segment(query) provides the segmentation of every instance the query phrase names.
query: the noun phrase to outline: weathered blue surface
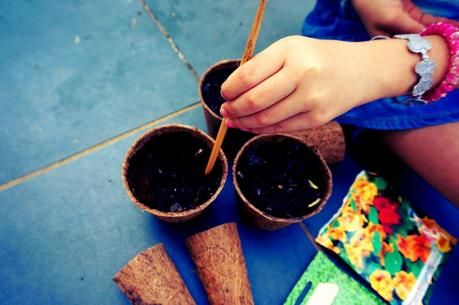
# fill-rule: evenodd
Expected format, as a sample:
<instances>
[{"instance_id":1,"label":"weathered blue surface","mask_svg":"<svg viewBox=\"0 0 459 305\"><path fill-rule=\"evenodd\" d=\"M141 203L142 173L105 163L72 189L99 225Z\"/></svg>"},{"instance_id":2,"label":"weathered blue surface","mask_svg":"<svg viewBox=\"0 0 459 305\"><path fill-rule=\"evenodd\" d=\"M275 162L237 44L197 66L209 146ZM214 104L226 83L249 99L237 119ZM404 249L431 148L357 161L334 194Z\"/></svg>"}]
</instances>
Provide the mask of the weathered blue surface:
<instances>
[{"instance_id":1,"label":"weathered blue surface","mask_svg":"<svg viewBox=\"0 0 459 305\"><path fill-rule=\"evenodd\" d=\"M236 214L235 197L231 179L227 180L223 193L205 214L197 220L183 226L172 225L163 223L153 216L143 212L130 202L123 188L120 175L120 167L125 153L135 137L132 137L23 184L0 193L0 283L0 304L129 304L111 279L118 270L139 252L159 242L163 242L198 304L207 304L205 295L185 246L185 237L222 223L237 221L255 298L257 304L279 304L287 294L312 257L314 250L299 226L293 226L281 231L270 233L260 231L239 223L239 218ZM203 127L202 109L197 109L173 121Z\"/></svg>"},{"instance_id":2,"label":"weathered blue surface","mask_svg":"<svg viewBox=\"0 0 459 305\"><path fill-rule=\"evenodd\" d=\"M179 47L198 72L202 73L209 66L219 60L227 58L237 58L241 57L259 1L255 0L248 1L176 0L163 1L159 0L145 0L164 25ZM306 0L274 0L267 3L264 19L257 46L256 52L265 48L280 38L290 35L300 35L303 21L306 15L312 8L314 1Z\"/></svg>"},{"instance_id":3,"label":"weathered blue surface","mask_svg":"<svg viewBox=\"0 0 459 305\"><path fill-rule=\"evenodd\" d=\"M69 1L2 1L0 7L0 184L60 159L139 125L176 110L198 99L195 79L174 53L165 39L145 13L138 1L91 1L87 0Z\"/></svg>"}]
</instances>

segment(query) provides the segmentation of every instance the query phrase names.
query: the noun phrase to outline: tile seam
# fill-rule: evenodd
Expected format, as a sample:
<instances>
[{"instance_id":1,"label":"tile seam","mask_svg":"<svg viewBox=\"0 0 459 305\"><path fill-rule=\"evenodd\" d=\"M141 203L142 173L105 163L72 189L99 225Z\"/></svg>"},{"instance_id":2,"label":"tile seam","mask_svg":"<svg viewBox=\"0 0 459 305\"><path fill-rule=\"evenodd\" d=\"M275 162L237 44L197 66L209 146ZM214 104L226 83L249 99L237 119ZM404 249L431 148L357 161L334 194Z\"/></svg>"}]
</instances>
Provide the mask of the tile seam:
<instances>
[{"instance_id":1,"label":"tile seam","mask_svg":"<svg viewBox=\"0 0 459 305\"><path fill-rule=\"evenodd\" d=\"M40 168L0 185L0 192L21 184L35 177L39 176L77 160L101 149L109 146L118 142L139 132L159 124L200 107L200 102L196 102L192 104L173 112L124 132L113 137L72 154L60 160Z\"/></svg>"},{"instance_id":2,"label":"tile seam","mask_svg":"<svg viewBox=\"0 0 459 305\"><path fill-rule=\"evenodd\" d=\"M191 64L187 59L184 54L177 45L165 27L158 18L147 3L143 0L139 0L142 5L144 10L150 18L154 23L161 33L167 40L169 44L178 57L191 73L196 80L199 81L200 77L199 75Z\"/></svg>"}]
</instances>

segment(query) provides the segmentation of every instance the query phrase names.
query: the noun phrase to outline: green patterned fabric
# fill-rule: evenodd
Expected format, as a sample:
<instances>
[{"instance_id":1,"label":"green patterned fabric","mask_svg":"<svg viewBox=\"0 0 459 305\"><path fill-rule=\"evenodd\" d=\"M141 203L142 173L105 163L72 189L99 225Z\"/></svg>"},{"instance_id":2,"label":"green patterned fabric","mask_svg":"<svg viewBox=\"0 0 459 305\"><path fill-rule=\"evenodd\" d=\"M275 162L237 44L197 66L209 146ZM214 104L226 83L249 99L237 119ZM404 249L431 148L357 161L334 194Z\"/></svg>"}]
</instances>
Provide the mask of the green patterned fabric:
<instances>
[{"instance_id":1,"label":"green patterned fabric","mask_svg":"<svg viewBox=\"0 0 459 305\"><path fill-rule=\"evenodd\" d=\"M371 292L336 266L323 253L319 252L314 258L308 267L294 287L284 303L284 305L305 305L319 283L333 283L339 285L339 292L332 305L382 305L386 304ZM311 288L304 299L299 304L297 301L308 282L312 283Z\"/></svg>"}]
</instances>

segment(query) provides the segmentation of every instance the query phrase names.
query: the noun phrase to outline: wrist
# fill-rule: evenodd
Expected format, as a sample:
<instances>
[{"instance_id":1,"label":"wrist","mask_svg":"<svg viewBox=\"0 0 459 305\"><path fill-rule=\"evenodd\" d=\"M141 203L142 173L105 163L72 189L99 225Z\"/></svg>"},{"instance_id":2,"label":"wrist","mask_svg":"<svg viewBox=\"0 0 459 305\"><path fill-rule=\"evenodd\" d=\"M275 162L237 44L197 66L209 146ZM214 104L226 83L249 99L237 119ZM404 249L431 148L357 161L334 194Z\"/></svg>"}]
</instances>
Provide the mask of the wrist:
<instances>
[{"instance_id":1,"label":"wrist","mask_svg":"<svg viewBox=\"0 0 459 305\"><path fill-rule=\"evenodd\" d=\"M410 52L407 47L407 41L398 39L389 39L385 40L373 41L367 43L371 44L373 67L378 76L378 82L379 84L377 93L380 98L391 97L410 94L413 87L419 79L415 72L414 67L421 59L420 55ZM427 36L426 38L431 42L433 47L428 53L429 57L435 62L436 66L433 76L433 88L437 85L444 76L448 68L448 59L449 57L447 45L441 37L437 36Z\"/></svg>"},{"instance_id":2,"label":"wrist","mask_svg":"<svg viewBox=\"0 0 459 305\"><path fill-rule=\"evenodd\" d=\"M369 41L365 42L347 42L346 45L348 49L347 54L350 54L350 65L347 70L347 76L354 89L353 95L357 98L349 104L354 107L388 96L388 85L392 82L389 80L391 72L387 67L387 60L385 57L383 45L378 41Z\"/></svg>"}]
</instances>

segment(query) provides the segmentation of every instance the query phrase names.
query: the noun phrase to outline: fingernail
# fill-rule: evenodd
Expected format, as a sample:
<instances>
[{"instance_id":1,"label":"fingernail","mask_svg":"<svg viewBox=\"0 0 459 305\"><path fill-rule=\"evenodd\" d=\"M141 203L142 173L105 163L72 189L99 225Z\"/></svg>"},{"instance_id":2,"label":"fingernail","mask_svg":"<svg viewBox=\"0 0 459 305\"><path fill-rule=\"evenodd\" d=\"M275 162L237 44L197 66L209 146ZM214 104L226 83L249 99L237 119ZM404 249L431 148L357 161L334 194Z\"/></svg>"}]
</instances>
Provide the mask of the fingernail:
<instances>
[{"instance_id":1,"label":"fingernail","mask_svg":"<svg viewBox=\"0 0 459 305\"><path fill-rule=\"evenodd\" d=\"M220 113L223 117L227 117L228 115L227 111L225 110L223 106L220 108Z\"/></svg>"},{"instance_id":2,"label":"fingernail","mask_svg":"<svg viewBox=\"0 0 459 305\"><path fill-rule=\"evenodd\" d=\"M230 120L226 120L226 125L230 128L234 128L236 126L234 122Z\"/></svg>"},{"instance_id":3,"label":"fingernail","mask_svg":"<svg viewBox=\"0 0 459 305\"><path fill-rule=\"evenodd\" d=\"M224 95L222 89L220 91L220 95L224 100L228 100L227 99Z\"/></svg>"}]
</instances>

